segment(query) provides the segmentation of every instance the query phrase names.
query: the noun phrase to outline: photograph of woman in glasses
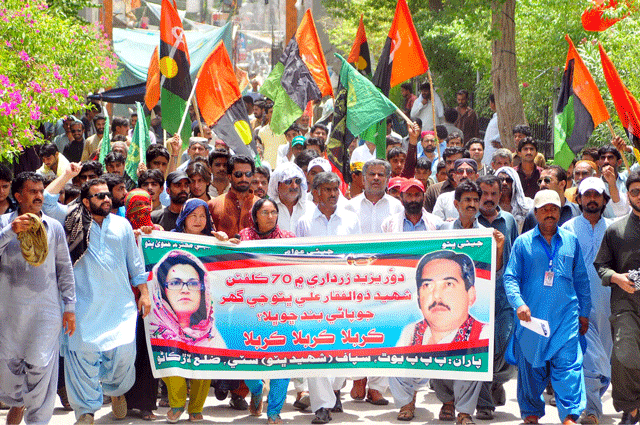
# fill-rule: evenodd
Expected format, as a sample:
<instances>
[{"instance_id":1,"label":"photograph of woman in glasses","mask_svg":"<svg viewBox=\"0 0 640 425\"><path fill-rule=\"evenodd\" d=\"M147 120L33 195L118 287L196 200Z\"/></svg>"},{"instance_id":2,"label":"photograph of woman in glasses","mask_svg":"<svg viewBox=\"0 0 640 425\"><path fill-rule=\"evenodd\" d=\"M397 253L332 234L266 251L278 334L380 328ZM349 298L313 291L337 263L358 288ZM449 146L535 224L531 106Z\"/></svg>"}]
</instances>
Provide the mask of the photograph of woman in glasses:
<instances>
[{"instance_id":1,"label":"photograph of woman in glasses","mask_svg":"<svg viewBox=\"0 0 640 425\"><path fill-rule=\"evenodd\" d=\"M180 341L193 346L216 348L226 348L226 344L215 326L214 319L214 308L210 293L210 284L206 269L200 260L190 253L179 250L174 250L165 255L161 261L154 267L152 290L154 306L150 321L150 328L151 338Z\"/></svg>"}]
</instances>

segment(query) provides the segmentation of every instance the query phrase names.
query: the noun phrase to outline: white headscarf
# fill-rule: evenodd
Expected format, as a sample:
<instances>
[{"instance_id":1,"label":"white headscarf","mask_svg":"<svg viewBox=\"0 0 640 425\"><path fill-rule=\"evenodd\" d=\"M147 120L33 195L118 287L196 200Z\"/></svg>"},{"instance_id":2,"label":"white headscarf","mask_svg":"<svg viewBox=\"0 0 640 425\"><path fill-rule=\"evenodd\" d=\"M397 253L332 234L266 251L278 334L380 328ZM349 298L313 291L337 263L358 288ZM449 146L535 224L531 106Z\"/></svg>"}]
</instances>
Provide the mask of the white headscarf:
<instances>
[{"instance_id":1,"label":"white headscarf","mask_svg":"<svg viewBox=\"0 0 640 425\"><path fill-rule=\"evenodd\" d=\"M512 209L511 213L515 217L519 224L523 221L526 215L533 207L533 200L525 196L524 193L521 182L516 170L512 167L504 166L495 171L495 175L497 176L501 173L506 173L513 180L511 201Z\"/></svg>"},{"instance_id":2,"label":"white headscarf","mask_svg":"<svg viewBox=\"0 0 640 425\"><path fill-rule=\"evenodd\" d=\"M300 178L301 180L300 186L301 192L301 197L305 195L307 191L307 181L303 171L294 162L289 162L281 164L271 174L267 193L270 199L279 200L278 189L278 184L283 181L292 178Z\"/></svg>"}]
</instances>

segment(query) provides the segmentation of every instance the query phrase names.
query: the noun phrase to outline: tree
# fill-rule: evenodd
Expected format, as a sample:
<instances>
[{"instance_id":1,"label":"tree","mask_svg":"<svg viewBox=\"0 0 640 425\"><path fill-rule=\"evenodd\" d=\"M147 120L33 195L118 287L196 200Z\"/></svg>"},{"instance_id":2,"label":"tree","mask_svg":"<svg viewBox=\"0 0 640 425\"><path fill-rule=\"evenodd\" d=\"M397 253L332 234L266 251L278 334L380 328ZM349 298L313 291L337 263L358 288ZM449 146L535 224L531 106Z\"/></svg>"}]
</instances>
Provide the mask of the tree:
<instances>
[{"instance_id":1,"label":"tree","mask_svg":"<svg viewBox=\"0 0 640 425\"><path fill-rule=\"evenodd\" d=\"M525 124L526 120L524 114L523 101L520 93L517 73L515 27L515 18L516 0L492 0L492 26L498 35L492 42L492 68L491 72L498 119L498 124L502 145L512 150L516 148L512 133L513 127L518 124Z\"/></svg>"},{"instance_id":2,"label":"tree","mask_svg":"<svg viewBox=\"0 0 640 425\"><path fill-rule=\"evenodd\" d=\"M24 148L43 143L42 134L36 130L41 123L54 122L61 117L86 109L84 95L115 84L118 73L116 59L109 42L99 28L72 17L67 17L50 11L46 2L27 2L23 0L0 0L0 65L0 160L13 160ZM64 0L56 0L53 4L64 4Z\"/></svg>"}]
</instances>

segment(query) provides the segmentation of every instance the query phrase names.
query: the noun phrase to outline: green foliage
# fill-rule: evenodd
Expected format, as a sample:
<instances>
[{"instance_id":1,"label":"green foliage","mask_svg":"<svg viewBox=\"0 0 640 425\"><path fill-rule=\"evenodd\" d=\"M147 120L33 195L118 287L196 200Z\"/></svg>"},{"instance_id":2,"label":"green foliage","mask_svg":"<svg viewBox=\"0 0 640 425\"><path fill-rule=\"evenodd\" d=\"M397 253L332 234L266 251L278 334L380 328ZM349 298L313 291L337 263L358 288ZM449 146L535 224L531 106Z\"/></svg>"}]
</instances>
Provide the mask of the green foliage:
<instances>
[{"instance_id":1,"label":"green foliage","mask_svg":"<svg viewBox=\"0 0 640 425\"><path fill-rule=\"evenodd\" d=\"M0 160L10 160L25 147L42 143L41 135L36 129L42 122L54 122L59 118L85 109L84 95L103 87L114 85L118 74L115 56L108 41L97 26L82 23L78 20L65 18L49 11L46 2L27 3L23 0L0 0L0 72Z\"/></svg>"},{"instance_id":2,"label":"green foliage","mask_svg":"<svg viewBox=\"0 0 640 425\"><path fill-rule=\"evenodd\" d=\"M76 18L79 11L86 7L99 7L94 5L91 0L46 0L49 12L61 17L70 18Z\"/></svg>"}]
</instances>

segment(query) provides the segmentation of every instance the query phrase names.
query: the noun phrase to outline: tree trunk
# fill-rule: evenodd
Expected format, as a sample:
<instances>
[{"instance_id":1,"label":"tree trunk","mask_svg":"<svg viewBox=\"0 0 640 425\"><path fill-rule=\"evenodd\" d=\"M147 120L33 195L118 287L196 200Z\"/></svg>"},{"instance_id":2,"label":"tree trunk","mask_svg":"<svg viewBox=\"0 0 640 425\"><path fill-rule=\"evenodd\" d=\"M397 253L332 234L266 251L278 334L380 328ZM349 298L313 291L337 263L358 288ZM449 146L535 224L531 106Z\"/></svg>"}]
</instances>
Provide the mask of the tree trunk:
<instances>
[{"instance_id":1,"label":"tree trunk","mask_svg":"<svg viewBox=\"0 0 640 425\"><path fill-rule=\"evenodd\" d=\"M519 88L515 47L515 16L516 0L492 0L492 27L499 35L492 41L492 74L493 92L495 96L500 136L503 146L512 150L516 148L512 132L513 126L527 123L524 114L523 103Z\"/></svg>"}]
</instances>

